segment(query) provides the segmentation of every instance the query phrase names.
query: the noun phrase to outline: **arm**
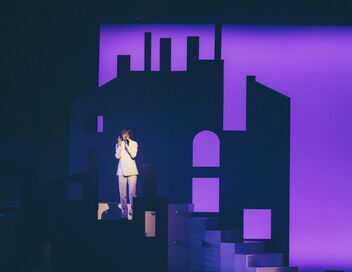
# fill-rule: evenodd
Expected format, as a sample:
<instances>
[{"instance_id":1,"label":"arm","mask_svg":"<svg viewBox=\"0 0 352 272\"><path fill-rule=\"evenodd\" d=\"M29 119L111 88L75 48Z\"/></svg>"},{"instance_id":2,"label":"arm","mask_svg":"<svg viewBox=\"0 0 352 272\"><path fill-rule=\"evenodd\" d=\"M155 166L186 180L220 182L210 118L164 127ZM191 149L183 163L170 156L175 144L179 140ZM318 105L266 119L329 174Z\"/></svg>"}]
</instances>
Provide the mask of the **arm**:
<instances>
[{"instance_id":1,"label":"arm","mask_svg":"<svg viewBox=\"0 0 352 272\"><path fill-rule=\"evenodd\" d=\"M120 159L121 155L121 151L122 151L121 145L116 144L115 147L115 157L116 159Z\"/></svg>"},{"instance_id":2,"label":"arm","mask_svg":"<svg viewBox=\"0 0 352 272\"><path fill-rule=\"evenodd\" d=\"M129 146L125 145L125 149L131 157L132 159L136 159L135 158L137 155L138 150L138 146L137 142L130 142Z\"/></svg>"}]
</instances>

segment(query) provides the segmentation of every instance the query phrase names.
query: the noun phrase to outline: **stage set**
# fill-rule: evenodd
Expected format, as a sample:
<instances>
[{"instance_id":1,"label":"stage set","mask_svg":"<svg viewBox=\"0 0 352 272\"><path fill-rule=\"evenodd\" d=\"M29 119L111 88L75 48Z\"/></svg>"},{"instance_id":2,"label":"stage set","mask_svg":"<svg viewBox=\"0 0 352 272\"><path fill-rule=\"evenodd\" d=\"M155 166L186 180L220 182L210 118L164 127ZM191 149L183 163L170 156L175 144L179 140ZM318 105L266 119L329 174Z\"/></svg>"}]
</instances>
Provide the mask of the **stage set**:
<instances>
[{"instance_id":1,"label":"stage set","mask_svg":"<svg viewBox=\"0 0 352 272\"><path fill-rule=\"evenodd\" d=\"M352 27L213 24L115 24L99 24L98 77L98 83L71 101L68 112L67 135L68 172L66 176L37 187L33 186L40 172L35 169L36 146L31 142L11 140L1 142L1 220L2 246L1 271L164 271L175 272L200 271L251 272L342 271L352 271L352 222L351 123L352 109L349 104L352 96ZM118 166L124 159L125 155L138 168L136 194L131 196L132 184L127 191L128 215L124 216L124 204L120 202ZM122 128L130 129L127 134L121 135ZM136 150L132 156L132 148L134 143ZM128 134L126 140L118 138Z\"/></svg>"}]
</instances>

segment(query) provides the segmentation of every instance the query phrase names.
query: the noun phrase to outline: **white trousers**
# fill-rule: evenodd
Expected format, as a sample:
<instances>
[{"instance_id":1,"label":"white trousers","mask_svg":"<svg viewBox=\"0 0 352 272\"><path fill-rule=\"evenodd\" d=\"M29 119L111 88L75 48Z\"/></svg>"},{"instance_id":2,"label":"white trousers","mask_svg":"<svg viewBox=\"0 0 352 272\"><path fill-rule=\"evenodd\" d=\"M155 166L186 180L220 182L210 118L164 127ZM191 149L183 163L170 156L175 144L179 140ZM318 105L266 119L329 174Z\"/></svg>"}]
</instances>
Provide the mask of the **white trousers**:
<instances>
[{"instance_id":1,"label":"white trousers","mask_svg":"<svg viewBox=\"0 0 352 272\"><path fill-rule=\"evenodd\" d=\"M130 213L133 214L133 198L136 197L136 191L137 177L136 175L130 176L126 176L120 175L118 176L119 184L120 200L122 211L122 216L123 218L127 218L128 214L127 197L127 182L128 184L129 197L130 207Z\"/></svg>"}]
</instances>

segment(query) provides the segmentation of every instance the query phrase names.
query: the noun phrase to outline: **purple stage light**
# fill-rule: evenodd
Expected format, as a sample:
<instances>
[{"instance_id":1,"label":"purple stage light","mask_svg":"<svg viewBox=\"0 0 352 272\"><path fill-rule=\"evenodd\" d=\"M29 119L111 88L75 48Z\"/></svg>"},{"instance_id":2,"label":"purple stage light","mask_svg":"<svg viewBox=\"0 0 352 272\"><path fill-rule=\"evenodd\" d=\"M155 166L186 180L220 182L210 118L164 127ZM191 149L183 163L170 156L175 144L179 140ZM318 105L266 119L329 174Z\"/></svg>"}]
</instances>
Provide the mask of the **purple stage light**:
<instances>
[{"instance_id":1,"label":"purple stage light","mask_svg":"<svg viewBox=\"0 0 352 272\"><path fill-rule=\"evenodd\" d=\"M255 75L257 80L291 98L290 208L290 264L310 269L323 269L332 268L352 271L352 214L350 210L352 206L352 174L350 167L352 160L352 121L351 93L352 79L352 27L252 26L224 25L222 31L222 58L224 62L224 90L223 129L227 131L246 129L246 75ZM200 59L210 59L214 58L214 26L210 25L102 25L100 36L99 69L99 87L116 77L116 55L131 54L131 70L144 70L144 32L148 31L152 32L152 70L156 72L159 68L159 37L172 37L172 70L186 70L186 36L200 36Z\"/></svg>"},{"instance_id":2,"label":"purple stage light","mask_svg":"<svg viewBox=\"0 0 352 272\"><path fill-rule=\"evenodd\" d=\"M244 209L243 214L243 239L271 239L271 209Z\"/></svg>"},{"instance_id":3,"label":"purple stage light","mask_svg":"<svg viewBox=\"0 0 352 272\"><path fill-rule=\"evenodd\" d=\"M194 212L219 212L219 178L192 178L192 202L194 205Z\"/></svg>"},{"instance_id":4,"label":"purple stage light","mask_svg":"<svg viewBox=\"0 0 352 272\"><path fill-rule=\"evenodd\" d=\"M215 133L205 130L200 132L194 137L193 142L193 167L220 167L220 142L218 137Z\"/></svg>"},{"instance_id":5,"label":"purple stage light","mask_svg":"<svg viewBox=\"0 0 352 272\"><path fill-rule=\"evenodd\" d=\"M102 133L103 131L103 116L97 116L97 132Z\"/></svg>"}]
</instances>

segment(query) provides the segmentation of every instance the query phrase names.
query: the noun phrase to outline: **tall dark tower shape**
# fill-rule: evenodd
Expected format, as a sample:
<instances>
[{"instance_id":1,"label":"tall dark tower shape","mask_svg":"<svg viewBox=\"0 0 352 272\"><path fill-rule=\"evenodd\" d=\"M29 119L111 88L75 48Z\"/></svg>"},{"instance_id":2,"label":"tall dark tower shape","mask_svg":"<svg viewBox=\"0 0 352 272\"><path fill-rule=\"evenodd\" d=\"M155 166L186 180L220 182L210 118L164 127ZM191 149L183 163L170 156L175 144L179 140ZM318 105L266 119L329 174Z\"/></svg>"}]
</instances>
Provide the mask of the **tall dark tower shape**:
<instances>
[{"instance_id":1,"label":"tall dark tower shape","mask_svg":"<svg viewBox=\"0 0 352 272\"><path fill-rule=\"evenodd\" d=\"M221 209L224 226L243 228L243 209L271 209L271 239L266 242L267 249L273 252L285 252L286 263L288 261L289 243L289 212L290 148L290 98L257 82L254 76L247 76L247 130L243 132L225 132L223 138L222 159L223 183L221 183Z\"/></svg>"}]
</instances>

